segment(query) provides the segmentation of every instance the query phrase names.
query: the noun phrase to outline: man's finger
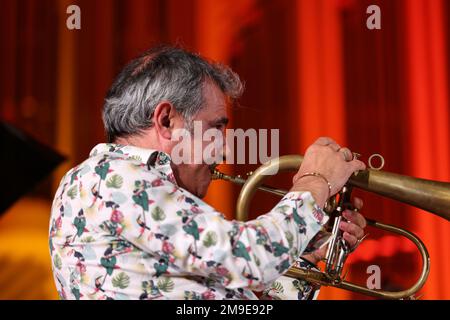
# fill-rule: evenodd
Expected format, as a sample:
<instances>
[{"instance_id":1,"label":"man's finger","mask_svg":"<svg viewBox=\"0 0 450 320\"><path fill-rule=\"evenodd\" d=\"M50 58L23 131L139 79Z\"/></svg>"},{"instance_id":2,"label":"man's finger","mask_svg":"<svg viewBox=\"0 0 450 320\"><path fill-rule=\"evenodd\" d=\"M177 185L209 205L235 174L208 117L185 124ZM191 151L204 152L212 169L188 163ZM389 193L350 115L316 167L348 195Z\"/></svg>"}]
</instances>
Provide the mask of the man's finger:
<instances>
[{"instance_id":1,"label":"man's finger","mask_svg":"<svg viewBox=\"0 0 450 320\"><path fill-rule=\"evenodd\" d=\"M353 202L354 207L358 209L359 210L361 210L363 206L363 200L357 197L354 197Z\"/></svg>"},{"instance_id":2,"label":"man's finger","mask_svg":"<svg viewBox=\"0 0 450 320\"><path fill-rule=\"evenodd\" d=\"M357 225L361 228L364 229L367 225L367 223L363 215L358 212L349 210L345 210L343 213L344 218L353 223Z\"/></svg>"},{"instance_id":3,"label":"man's finger","mask_svg":"<svg viewBox=\"0 0 450 320\"><path fill-rule=\"evenodd\" d=\"M357 243L357 239L356 237L352 235L347 232L344 232L343 236L345 241L348 243L351 248L353 248Z\"/></svg>"},{"instance_id":4,"label":"man's finger","mask_svg":"<svg viewBox=\"0 0 450 320\"><path fill-rule=\"evenodd\" d=\"M336 151L341 147L332 139L328 137L320 137L313 143L315 144L325 146L330 146Z\"/></svg>"},{"instance_id":5,"label":"man's finger","mask_svg":"<svg viewBox=\"0 0 450 320\"><path fill-rule=\"evenodd\" d=\"M355 224L342 221L339 226L339 228L343 231L347 232L352 235L356 237L357 239L361 239L364 235L364 232L362 228Z\"/></svg>"},{"instance_id":6,"label":"man's finger","mask_svg":"<svg viewBox=\"0 0 450 320\"><path fill-rule=\"evenodd\" d=\"M352 166L352 168L353 172L361 170L365 170L366 168L366 166L362 161L355 159L349 162Z\"/></svg>"}]
</instances>

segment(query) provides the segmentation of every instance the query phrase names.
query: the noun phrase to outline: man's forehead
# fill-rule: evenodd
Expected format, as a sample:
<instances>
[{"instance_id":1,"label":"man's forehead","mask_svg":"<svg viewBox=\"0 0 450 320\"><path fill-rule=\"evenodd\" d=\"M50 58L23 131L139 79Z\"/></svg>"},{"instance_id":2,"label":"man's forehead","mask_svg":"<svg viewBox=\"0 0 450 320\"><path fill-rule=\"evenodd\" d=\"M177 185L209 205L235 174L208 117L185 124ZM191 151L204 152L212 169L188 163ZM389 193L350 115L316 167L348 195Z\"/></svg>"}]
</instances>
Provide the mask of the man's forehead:
<instances>
[{"instance_id":1,"label":"man's forehead","mask_svg":"<svg viewBox=\"0 0 450 320\"><path fill-rule=\"evenodd\" d=\"M206 81L204 87L203 93L204 97L204 103L203 107L198 114L198 118L208 118L208 120L217 120L224 121L228 119L227 116L228 108L230 107L230 103L229 99L222 91L218 86L211 81Z\"/></svg>"},{"instance_id":2,"label":"man's forehead","mask_svg":"<svg viewBox=\"0 0 450 320\"><path fill-rule=\"evenodd\" d=\"M205 103L205 104L196 117L198 119L206 120L210 122L216 122L219 124L227 124L229 120L228 118L227 111L227 106L225 105L219 105L209 104L209 105Z\"/></svg>"}]
</instances>

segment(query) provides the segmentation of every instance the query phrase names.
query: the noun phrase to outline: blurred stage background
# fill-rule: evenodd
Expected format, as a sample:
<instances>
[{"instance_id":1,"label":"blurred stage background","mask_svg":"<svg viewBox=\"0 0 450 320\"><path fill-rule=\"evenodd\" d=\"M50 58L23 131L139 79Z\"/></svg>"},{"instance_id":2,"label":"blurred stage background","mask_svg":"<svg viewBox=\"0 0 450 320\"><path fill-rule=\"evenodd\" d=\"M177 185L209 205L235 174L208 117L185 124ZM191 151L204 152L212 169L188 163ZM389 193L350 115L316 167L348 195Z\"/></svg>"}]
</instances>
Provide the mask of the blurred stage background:
<instances>
[{"instance_id":1,"label":"blurred stage background","mask_svg":"<svg viewBox=\"0 0 450 320\"><path fill-rule=\"evenodd\" d=\"M52 174L0 216L0 299L57 299L52 279L47 237L49 213L54 190L64 172L87 157L90 149L104 138L100 114L104 95L114 77L126 62L154 44L177 43L211 58L231 65L247 84L240 108L233 109L231 127L248 128L280 128L280 154L300 153L319 136L326 135L362 154L365 161L373 152L385 156L387 171L430 179L450 181L449 155L449 88L450 0L241 0L237 1L193 0L0 0L0 118L68 157ZM408 228L420 236L428 247L431 258L431 271L422 299L450 299L450 224L439 217L387 200L359 192L365 199L364 213L369 217ZM408 241L369 230L371 235L350 258L350 279L365 284L367 266L377 263L381 268L384 289L401 288L413 283L418 275L420 264L417 254ZM239 189L225 183L214 182L206 200L232 218L234 205ZM81 7L81 30L69 31L66 27L66 7L75 3ZM366 29L366 8L372 4L380 5L382 30ZM352 299L365 297L340 290L323 288L319 299ZM276 200L266 196L252 207L256 215L268 209ZM224 171L242 174L255 166L227 166ZM6 187L15 181L1 181ZM2 150L3 157L9 150Z\"/></svg>"}]
</instances>

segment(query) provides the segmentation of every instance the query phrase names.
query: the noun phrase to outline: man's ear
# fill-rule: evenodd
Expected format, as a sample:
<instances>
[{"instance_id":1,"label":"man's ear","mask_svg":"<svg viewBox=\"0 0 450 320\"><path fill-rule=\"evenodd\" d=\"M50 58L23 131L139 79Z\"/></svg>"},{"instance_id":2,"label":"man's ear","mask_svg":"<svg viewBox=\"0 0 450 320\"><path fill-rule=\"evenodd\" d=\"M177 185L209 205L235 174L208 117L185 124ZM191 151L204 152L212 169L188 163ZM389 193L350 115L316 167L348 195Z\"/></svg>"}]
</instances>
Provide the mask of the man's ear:
<instances>
[{"instance_id":1,"label":"man's ear","mask_svg":"<svg viewBox=\"0 0 450 320\"><path fill-rule=\"evenodd\" d=\"M153 120L154 126L158 133L160 137L165 138L163 139L171 140L175 117L177 113L174 107L171 103L167 102L163 102L158 104L153 114Z\"/></svg>"}]
</instances>

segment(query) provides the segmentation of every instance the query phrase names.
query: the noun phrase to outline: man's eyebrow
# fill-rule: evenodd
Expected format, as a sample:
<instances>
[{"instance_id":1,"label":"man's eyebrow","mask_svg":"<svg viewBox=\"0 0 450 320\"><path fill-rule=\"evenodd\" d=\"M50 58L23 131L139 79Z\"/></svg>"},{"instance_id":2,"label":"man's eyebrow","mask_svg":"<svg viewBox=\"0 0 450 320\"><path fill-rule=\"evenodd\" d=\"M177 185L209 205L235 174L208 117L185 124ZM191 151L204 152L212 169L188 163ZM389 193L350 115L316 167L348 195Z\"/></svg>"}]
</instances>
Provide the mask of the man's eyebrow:
<instances>
[{"instance_id":1,"label":"man's eyebrow","mask_svg":"<svg viewBox=\"0 0 450 320\"><path fill-rule=\"evenodd\" d=\"M211 122L211 124L216 125L224 125L226 126L228 124L229 120L229 118L225 117L221 117L217 119L216 119Z\"/></svg>"}]
</instances>

